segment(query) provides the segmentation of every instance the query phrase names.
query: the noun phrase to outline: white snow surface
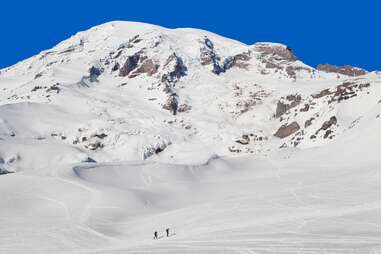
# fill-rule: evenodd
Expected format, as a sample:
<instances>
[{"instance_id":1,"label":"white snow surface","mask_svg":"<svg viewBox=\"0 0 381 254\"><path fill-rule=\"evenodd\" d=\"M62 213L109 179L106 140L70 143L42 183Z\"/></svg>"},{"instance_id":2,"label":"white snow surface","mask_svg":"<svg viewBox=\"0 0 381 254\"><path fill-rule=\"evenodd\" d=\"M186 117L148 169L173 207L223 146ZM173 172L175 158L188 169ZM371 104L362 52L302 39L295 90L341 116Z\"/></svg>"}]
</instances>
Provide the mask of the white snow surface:
<instances>
[{"instance_id":1,"label":"white snow surface","mask_svg":"<svg viewBox=\"0 0 381 254\"><path fill-rule=\"evenodd\" d=\"M205 253L381 253L381 75L378 71L357 77L320 72L296 59L288 59L283 55L288 49L285 45L274 43L260 43L248 45L205 31L193 29L169 29L142 23L118 21L104 24L76 34L53 48L0 71L0 172L11 172L0 176L0 253ZM137 53L140 60L128 75L120 75L120 69ZM175 115L163 107L174 93L181 110ZM291 126L295 121L299 127L282 137L274 135L281 126ZM217 76L213 62L221 66L234 57L235 63ZM150 61L156 69L151 74L140 66ZM202 52L215 56L214 60L203 62ZM154 230L159 231L159 240L152 239ZM94 76L88 71L92 68L100 72ZM165 228L170 228L170 237L165 236ZM173 80L165 80L173 73Z\"/></svg>"}]
</instances>

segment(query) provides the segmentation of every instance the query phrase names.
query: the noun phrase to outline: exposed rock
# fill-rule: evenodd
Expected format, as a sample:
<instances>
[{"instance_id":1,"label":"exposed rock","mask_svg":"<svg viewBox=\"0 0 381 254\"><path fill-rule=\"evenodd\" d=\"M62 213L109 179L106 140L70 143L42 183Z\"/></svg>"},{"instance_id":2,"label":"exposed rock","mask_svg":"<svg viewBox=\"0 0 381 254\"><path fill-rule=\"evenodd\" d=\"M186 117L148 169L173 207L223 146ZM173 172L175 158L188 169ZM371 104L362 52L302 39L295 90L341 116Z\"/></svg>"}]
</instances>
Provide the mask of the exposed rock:
<instances>
[{"instance_id":1,"label":"exposed rock","mask_svg":"<svg viewBox=\"0 0 381 254\"><path fill-rule=\"evenodd\" d=\"M103 148L105 146L99 141L95 141L93 142L88 144L88 148L91 150L95 150Z\"/></svg>"},{"instance_id":2,"label":"exposed rock","mask_svg":"<svg viewBox=\"0 0 381 254\"><path fill-rule=\"evenodd\" d=\"M117 61L112 68L112 70L113 72L119 70L120 69L120 65Z\"/></svg>"},{"instance_id":3,"label":"exposed rock","mask_svg":"<svg viewBox=\"0 0 381 254\"><path fill-rule=\"evenodd\" d=\"M155 137L159 140L153 144L149 145L144 148L143 154L143 158L144 160L156 154L158 154L164 151L167 147L171 145L172 143L170 140L164 139L159 136L160 137Z\"/></svg>"},{"instance_id":4,"label":"exposed rock","mask_svg":"<svg viewBox=\"0 0 381 254\"><path fill-rule=\"evenodd\" d=\"M159 65L154 63L153 60L149 59L146 59L139 68L130 75L130 78L132 78L144 73L145 73L149 76L151 76L156 73L157 73L159 66Z\"/></svg>"},{"instance_id":5,"label":"exposed rock","mask_svg":"<svg viewBox=\"0 0 381 254\"><path fill-rule=\"evenodd\" d=\"M236 140L236 142L242 145L248 145L250 143L250 139L249 135L245 135L244 133L240 139Z\"/></svg>"},{"instance_id":6,"label":"exposed rock","mask_svg":"<svg viewBox=\"0 0 381 254\"><path fill-rule=\"evenodd\" d=\"M295 69L291 66L287 66L286 68L286 72L288 75L290 77L295 79L296 78L296 74Z\"/></svg>"},{"instance_id":7,"label":"exposed rock","mask_svg":"<svg viewBox=\"0 0 381 254\"><path fill-rule=\"evenodd\" d=\"M275 136L280 138L284 138L289 136L298 131L300 128L299 124L295 121L288 125L286 124L281 126L274 135Z\"/></svg>"},{"instance_id":8,"label":"exposed rock","mask_svg":"<svg viewBox=\"0 0 381 254\"><path fill-rule=\"evenodd\" d=\"M37 73L34 78L35 79L37 79L43 76L43 74L41 73Z\"/></svg>"},{"instance_id":9,"label":"exposed rock","mask_svg":"<svg viewBox=\"0 0 381 254\"><path fill-rule=\"evenodd\" d=\"M315 99L320 98L331 94L334 92L332 92L328 89L325 89L320 92L316 94L310 95Z\"/></svg>"},{"instance_id":10,"label":"exposed rock","mask_svg":"<svg viewBox=\"0 0 381 254\"><path fill-rule=\"evenodd\" d=\"M321 128L321 130L326 130L332 126L332 125L336 125L337 123L337 118L334 116L332 116L329 120L324 122Z\"/></svg>"},{"instance_id":11,"label":"exposed rock","mask_svg":"<svg viewBox=\"0 0 381 254\"><path fill-rule=\"evenodd\" d=\"M41 89L43 88L40 86L36 86L30 91L33 92L34 92Z\"/></svg>"},{"instance_id":12,"label":"exposed rock","mask_svg":"<svg viewBox=\"0 0 381 254\"><path fill-rule=\"evenodd\" d=\"M306 121L304 125L305 128L307 128L312 125L312 121L316 119L313 117L307 120Z\"/></svg>"},{"instance_id":13,"label":"exposed rock","mask_svg":"<svg viewBox=\"0 0 381 254\"><path fill-rule=\"evenodd\" d=\"M168 83L173 86L181 77L186 76L187 72L187 68L183 62L183 60L174 53L173 54L169 56L164 66L165 68L169 68L169 71L165 74L162 77L161 81L168 84Z\"/></svg>"},{"instance_id":14,"label":"exposed rock","mask_svg":"<svg viewBox=\"0 0 381 254\"><path fill-rule=\"evenodd\" d=\"M49 93L50 92L56 92L58 94L61 90L59 86L61 84L57 83L53 85L49 87L49 88L45 91Z\"/></svg>"},{"instance_id":15,"label":"exposed rock","mask_svg":"<svg viewBox=\"0 0 381 254\"><path fill-rule=\"evenodd\" d=\"M202 65L208 65L212 64L213 66L212 72L216 74L216 75L220 75L221 73L225 72L225 69L221 66L220 62L221 60L220 56L216 53L214 49L214 45L212 41L206 37L205 37L203 42L204 46L200 49L200 60Z\"/></svg>"},{"instance_id":16,"label":"exposed rock","mask_svg":"<svg viewBox=\"0 0 381 254\"><path fill-rule=\"evenodd\" d=\"M163 106L164 109L168 110L174 114L172 115L176 115L178 110L178 97L176 93L172 93L168 98L166 102Z\"/></svg>"},{"instance_id":17,"label":"exposed rock","mask_svg":"<svg viewBox=\"0 0 381 254\"><path fill-rule=\"evenodd\" d=\"M331 130L326 130L326 131L323 137L325 139L329 137L331 133L332 135L333 131Z\"/></svg>"},{"instance_id":18,"label":"exposed rock","mask_svg":"<svg viewBox=\"0 0 381 254\"><path fill-rule=\"evenodd\" d=\"M296 94L294 95L287 95L286 98L283 98L282 96L281 100L278 101L276 110L275 117L278 118L288 111L289 110L297 106L301 103L302 99L302 98L300 95Z\"/></svg>"},{"instance_id":19,"label":"exposed rock","mask_svg":"<svg viewBox=\"0 0 381 254\"><path fill-rule=\"evenodd\" d=\"M293 62L297 60L297 58L293 52L292 49L284 45L267 43L257 43L256 45L255 43L255 48L259 53L260 51L262 56L268 56L276 60L285 60L291 62Z\"/></svg>"},{"instance_id":20,"label":"exposed rock","mask_svg":"<svg viewBox=\"0 0 381 254\"><path fill-rule=\"evenodd\" d=\"M238 54L232 57L231 56L226 58L224 61L222 69L223 69L223 72L225 72L229 69L233 67L235 67L243 69L248 69L249 64L247 63L251 58L250 54L251 52L249 51L244 53Z\"/></svg>"},{"instance_id":21,"label":"exposed rock","mask_svg":"<svg viewBox=\"0 0 381 254\"><path fill-rule=\"evenodd\" d=\"M317 70L326 72L331 73L337 73L349 76L354 76L352 77L364 75L368 72L365 70L357 67L347 66L349 65L343 66L337 66L329 64L320 64L317 66Z\"/></svg>"},{"instance_id":22,"label":"exposed rock","mask_svg":"<svg viewBox=\"0 0 381 254\"><path fill-rule=\"evenodd\" d=\"M134 44L136 44L142 41L142 40L139 35L134 35L136 36L132 37L129 41L122 44L118 47L118 50L121 50L127 48L133 48L134 46Z\"/></svg>"},{"instance_id":23,"label":"exposed rock","mask_svg":"<svg viewBox=\"0 0 381 254\"><path fill-rule=\"evenodd\" d=\"M128 57L126 61L122 67L120 68L119 72L119 76L124 77L128 76L135 68L137 68L139 60L140 60L140 55L139 53L135 53L134 55Z\"/></svg>"},{"instance_id":24,"label":"exposed rock","mask_svg":"<svg viewBox=\"0 0 381 254\"><path fill-rule=\"evenodd\" d=\"M351 82L344 82L344 83L336 87L336 89L334 92L332 97L329 102L330 103L334 101L341 102L342 100L346 100L353 97L357 96L355 89L359 86Z\"/></svg>"},{"instance_id":25,"label":"exposed rock","mask_svg":"<svg viewBox=\"0 0 381 254\"><path fill-rule=\"evenodd\" d=\"M303 108L300 109L301 112L307 112L309 110L310 106L310 105L306 103Z\"/></svg>"},{"instance_id":26,"label":"exposed rock","mask_svg":"<svg viewBox=\"0 0 381 254\"><path fill-rule=\"evenodd\" d=\"M205 46L200 49L200 56L201 64L204 65L208 65L220 61L220 57L218 56L214 50L214 45L212 41L206 37L205 36L203 43L204 45Z\"/></svg>"},{"instance_id":27,"label":"exposed rock","mask_svg":"<svg viewBox=\"0 0 381 254\"><path fill-rule=\"evenodd\" d=\"M189 105L187 104L182 104L179 106L177 111L181 113L188 112L193 108Z\"/></svg>"},{"instance_id":28,"label":"exposed rock","mask_svg":"<svg viewBox=\"0 0 381 254\"><path fill-rule=\"evenodd\" d=\"M91 137L96 137L100 139L103 139L107 137L108 135L104 133L99 133L101 134L95 134Z\"/></svg>"},{"instance_id":29,"label":"exposed rock","mask_svg":"<svg viewBox=\"0 0 381 254\"><path fill-rule=\"evenodd\" d=\"M92 82L96 82L99 76L102 74L103 70L102 68L93 66L89 69L89 81Z\"/></svg>"}]
</instances>

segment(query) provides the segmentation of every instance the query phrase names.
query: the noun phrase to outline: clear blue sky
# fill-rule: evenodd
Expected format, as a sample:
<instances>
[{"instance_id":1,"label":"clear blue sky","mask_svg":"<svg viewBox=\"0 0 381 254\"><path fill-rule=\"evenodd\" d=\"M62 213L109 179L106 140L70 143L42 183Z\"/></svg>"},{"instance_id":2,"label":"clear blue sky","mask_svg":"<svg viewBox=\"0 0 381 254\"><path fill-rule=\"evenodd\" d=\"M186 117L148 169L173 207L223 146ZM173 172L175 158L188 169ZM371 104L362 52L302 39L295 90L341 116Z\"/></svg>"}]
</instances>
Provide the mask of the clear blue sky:
<instances>
[{"instance_id":1,"label":"clear blue sky","mask_svg":"<svg viewBox=\"0 0 381 254\"><path fill-rule=\"evenodd\" d=\"M206 1L192 0L161 1L137 0L83 1L79 0L51 1L14 1L2 1L0 16L1 27L0 50L0 67L5 67L50 47L77 32L108 21L117 20L124 20L146 22L172 28L177 27L193 27L208 30L250 44L259 41L268 41L285 43L290 46L305 63L314 66L319 63L331 63L339 65L348 64L365 68L369 70L381 70L381 1L364 0L360 1L295 0L249 1L236 0L230 1Z\"/></svg>"}]
</instances>

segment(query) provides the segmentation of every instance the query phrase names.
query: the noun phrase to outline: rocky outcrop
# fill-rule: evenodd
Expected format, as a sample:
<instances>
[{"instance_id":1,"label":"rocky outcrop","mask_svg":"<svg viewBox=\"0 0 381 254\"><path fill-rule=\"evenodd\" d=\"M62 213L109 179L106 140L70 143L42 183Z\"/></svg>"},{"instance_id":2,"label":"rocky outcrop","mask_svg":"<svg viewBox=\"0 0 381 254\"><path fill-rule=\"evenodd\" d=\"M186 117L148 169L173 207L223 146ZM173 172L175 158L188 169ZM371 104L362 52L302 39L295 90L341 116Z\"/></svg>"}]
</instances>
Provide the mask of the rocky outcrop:
<instances>
[{"instance_id":1,"label":"rocky outcrop","mask_svg":"<svg viewBox=\"0 0 381 254\"><path fill-rule=\"evenodd\" d=\"M324 122L321 128L321 130L326 130L332 126L337 124L337 118L334 116L332 116L329 120Z\"/></svg>"},{"instance_id":2,"label":"rocky outcrop","mask_svg":"<svg viewBox=\"0 0 381 254\"><path fill-rule=\"evenodd\" d=\"M104 71L103 68L98 67L94 66L92 66L89 70L89 81L92 82L97 82L98 80L98 78L103 72Z\"/></svg>"},{"instance_id":3,"label":"rocky outcrop","mask_svg":"<svg viewBox=\"0 0 381 254\"><path fill-rule=\"evenodd\" d=\"M169 56L164 65L164 69L165 68L169 69L167 73L163 74L161 81L165 83L169 83L173 85L182 77L186 76L187 72L187 68L184 63L181 57L180 57L176 55L178 54L174 53Z\"/></svg>"},{"instance_id":4,"label":"rocky outcrop","mask_svg":"<svg viewBox=\"0 0 381 254\"><path fill-rule=\"evenodd\" d=\"M141 57L142 56L138 53L136 53L133 55L128 57L124 64L120 69L119 72L119 76L124 77L128 76L135 68L137 68L139 61Z\"/></svg>"},{"instance_id":5,"label":"rocky outcrop","mask_svg":"<svg viewBox=\"0 0 381 254\"><path fill-rule=\"evenodd\" d=\"M192 108L190 105L186 104L183 104L179 105L177 112L178 111L180 113L182 113L189 112Z\"/></svg>"},{"instance_id":6,"label":"rocky outcrop","mask_svg":"<svg viewBox=\"0 0 381 254\"><path fill-rule=\"evenodd\" d=\"M223 71L225 72L231 68L235 67L243 69L248 69L249 64L247 63L251 58L251 52L249 51L247 52L241 53L234 56L227 57L224 61L223 66Z\"/></svg>"},{"instance_id":7,"label":"rocky outcrop","mask_svg":"<svg viewBox=\"0 0 381 254\"><path fill-rule=\"evenodd\" d=\"M368 72L365 70L360 68L347 65L345 66L339 66L328 64L320 64L317 66L317 70L326 72L331 73L336 73L354 77L364 75Z\"/></svg>"},{"instance_id":8,"label":"rocky outcrop","mask_svg":"<svg viewBox=\"0 0 381 254\"><path fill-rule=\"evenodd\" d=\"M145 160L150 157L156 154L158 154L164 151L167 147L171 145L172 143L169 139L163 138L159 136L157 136L156 139L156 141L151 144L146 146L143 148L143 152L142 159Z\"/></svg>"},{"instance_id":9,"label":"rocky outcrop","mask_svg":"<svg viewBox=\"0 0 381 254\"><path fill-rule=\"evenodd\" d=\"M291 109L297 106L301 103L302 99L302 98L300 95L296 94L294 95L287 95L285 98L283 97L278 101L276 109L275 118L278 118Z\"/></svg>"},{"instance_id":10,"label":"rocky outcrop","mask_svg":"<svg viewBox=\"0 0 381 254\"><path fill-rule=\"evenodd\" d=\"M98 82L98 78L104 71L104 69L102 67L98 66L92 66L88 71L88 75L82 77L78 84L83 87L90 87L91 85L91 83Z\"/></svg>"},{"instance_id":11,"label":"rocky outcrop","mask_svg":"<svg viewBox=\"0 0 381 254\"><path fill-rule=\"evenodd\" d=\"M316 99L321 98L326 96L330 96L329 97L328 103L336 102L339 103L344 100L347 100L351 98L355 97L361 92L370 87L370 83L348 82L348 81L341 84L334 88L329 89L325 89L320 92L316 94L311 95L312 98Z\"/></svg>"},{"instance_id":12,"label":"rocky outcrop","mask_svg":"<svg viewBox=\"0 0 381 254\"><path fill-rule=\"evenodd\" d=\"M321 98L328 95L332 94L332 93L329 89L325 89L319 92L320 93L312 94L311 97L315 99Z\"/></svg>"},{"instance_id":13,"label":"rocky outcrop","mask_svg":"<svg viewBox=\"0 0 381 254\"><path fill-rule=\"evenodd\" d=\"M131 38L128 42L124 43L123 43L119 46L118 50L121 50L127 48L133 48L134 46L134 44L136 44L142 41L142 38L141 40L140 35L135 35L135 36Z\"/></svg>"},{"instance_id":14,"label":"rocky outcrop","mask_svg":"<svg viewBox=\"0 0 381 254\"><path fill-rule=\"evenodd\" d=\"M117 61L112 68L111 70L114 72L115 71L119 70L120 69L120 65Z\"/></svg>"},{"instance_id":15,"label":"rocky outcrop","mask_svg":"<svg viewBox=\"0 0 381 254\"><path fill-rule=\"evenodd\" d=\"M290 124L286 124L281 126L274 135L275 136L280 138L284 138L289 136L298 131L300 128L299 124L295 121Z\"/></svg>"},{"instance_id":16,"label":"rocky outcrop","mask_svg":"<svg viewBox=\"0 0 381 254\"><path fill-rule=\"evenodd\" d=\"M302 72L306 72L312 75L314 71L313 69L307 66L297 63L298 59L291 49L287 46L281 44L269 43L256 43L253 49L259 53L257 57L260 62L265 66L260 72L265 75L270 73L269 70L272 70L277 73L277 72L282 73L286 76L295 80L297 77L297 73Z\"/></svg>"},{"instance_id":17,"label":"rocky outcrop","mask_svg":"<svg viewBox=\"0 0 381 254\"><path fill-rule=\"evenodd\" d=\"M200 50L200 60L202 65L208 65L212 64L213 66L212 72L216 74L217 75L219 75L225 71L223 67L220 63L221 59L219 55L215 52L214 47L214 45L212 41L206 37L205 37L203 42L203 46Z\"/></svg>"},{"instance_id":18,"label":"rocky outcrop","mask_svg":"<svg viewBox=\"0 0 381 254\"><path fill-rule=\"evenodd\" d=\"M200 61L202 65L213 65L212 72L217 75L225 72L231 68L236 67L244 69L248 68L248 62L251 58L250 51L227 57L223 62L221 58L215 51L213 42L209 39L206 36L202 42L203 46L200 50Z\"/></svg>"},{"instance_id":19,"label":"rocky outcrop","mask_svg":"<svg viewBox=\"0 0 381 254\"><path fill-rule=\"evenodd\" d=\"M324 139L328 138L332 139L333 137L333 135L330 135L334 133L334 132L332 129L333 126L337 125L337 118L334 116L332 116L329 120L325 121L322 125L321 128L318 129L315 134L310 137L312 139L316 138L320 131L323 131L324 133L323 137Z\"/></svg>"},{"instance_id":20,"label":"rocky outcrop","mask_svg":"<svg viewBox=\"0 0 381 254\"><path fill-rule=\"evenodd\" d=\"M141 65L141 66L134 71L129 77L132 78L144 73L150 76L154 75L158 71L159 65L154 63L155 62L151 59L146 59Z\"/></svg>"},{"instance_id":21,"label":"rocky outcrop","mask_svg":"<svg viewBox=\"0 0 381 254\"><path fill-rule=\"evenodd\" d=\"M208 65L220 61L220 58L214 50L214 45L212 41L209 38L205 37L203 42L203 46L200 50L200 60L202 65Z\"/></svg>"},{"instance_id":22,"label":"rocky outcrop","mask_svg":"<svg viewBox=\"0 0 381 254\"><path fill-rule=\"evenodd\" d=\"M61 90L60 88L60 84L59 83L55 83L57 84L52 85L48 88L47 88L46 92L49 93L54 93L59 94Z\"/></svg>"},{"instance_id":23,"label":"rocky outcrop","mask_svg":"<svg viewBox=\"0 0 381 254\"><path fill-rule=\"evenodd\" d=\"M167 100L163 106L164 109L168 110L174 115L176 115L178 110L178 98L177 94L173 93L174 94L169 95L167 99Z\"/></svg>"},{"instance_id":24,"label":"rocky outcrop","mask_svg":"<svg viewBox=\"0 0 381 254\"><path fill-rule=\"evenodd\" d=\"M340 103L341 101L350 99L351 98L355 97L359 94L357 93L360 92L365 88L367 88L371 85L369 83L359 84L358 84L351 82L344 82L344 83L336 87L336 90L333 90L332 93L333 94L330 100L329 99L329 103L336 102Z\"/></svg>"},{"instance_id":25,"label":"rocky outcrop","mask_svg":"<svg viewBox=\"0 0 381 254\"><path fill-rule=\"evenodd\" d=\"M255 45L255 49L259 52L260 52L262 57L268 57L268 60L275 60L279 61L280 60L284 60L289 62L293 62L297 60L297 56L293 53L292 49L287 46L279 44L265 43L258 43Z\"/></svg>"},{"instance_id":26,"label":"rocky outcrop","mask_svg":"<svg viewBox=\"0 0 381 254\"><path fill-rule=\"evenodd\" d=\"M236 142L242 145L248 145L250 143L250 139L249 135L245 134L243 135L242 135L240 139L236 140Z\"/></svg>"},{"instance_id":27,"label":"rocky outcrop","mask_svg":"<svg viewBox=\"0 0 381 254\"><path fill-rule=\"evenodd\" d=\"M313 117L309 118L311 119L306 120L305 124L304 125L305 128L307 128L312 125L313 120L315 120L315 118Z\"/></svg>"}]
</instances>

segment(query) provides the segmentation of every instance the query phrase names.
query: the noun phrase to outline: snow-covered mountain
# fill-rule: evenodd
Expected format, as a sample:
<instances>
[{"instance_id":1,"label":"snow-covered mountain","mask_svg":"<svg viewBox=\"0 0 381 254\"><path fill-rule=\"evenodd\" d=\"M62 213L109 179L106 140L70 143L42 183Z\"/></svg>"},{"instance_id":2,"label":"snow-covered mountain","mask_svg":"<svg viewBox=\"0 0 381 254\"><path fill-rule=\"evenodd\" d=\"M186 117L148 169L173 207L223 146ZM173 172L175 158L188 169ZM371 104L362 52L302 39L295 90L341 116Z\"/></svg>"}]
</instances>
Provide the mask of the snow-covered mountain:
<instances>
[{"instance_id":1,"label":"snow-covered mountain","mask_svg":"<svg viewBox=\"0 0 381 254\"><path fill-rule=\"evenodd\" d=\"M110 22L76 34L53 48L0 71L0 173L0 226L0 253L23 253L32 247L33 253L58 252L110 253L129 252L177 252L181 245L190 253L241 252L255 250L261 253L291 253L316 250L360 252L377 250L381 234L377 212L381 207L380 190L374 179L380 178L377 168L380 164L379 146L381 139L381 74L349 66L319 65L316 69L303 63L288 46L275 43L259 43L248 45L205 31L193 29L169 29L147 24L128 22ZM174 226L179 232L172 240L151 243L151 231L167 225ZM369 213L368 222L360 225L358 218ZM265 245L287 238L287 244ZM225 243L227 238L238 242Z\"/></svg>"}]
</instances>

